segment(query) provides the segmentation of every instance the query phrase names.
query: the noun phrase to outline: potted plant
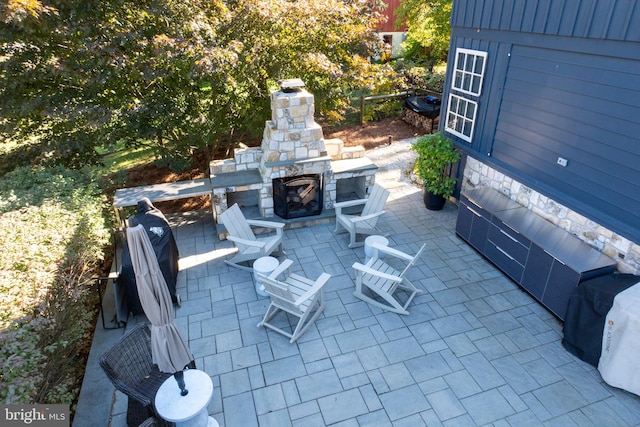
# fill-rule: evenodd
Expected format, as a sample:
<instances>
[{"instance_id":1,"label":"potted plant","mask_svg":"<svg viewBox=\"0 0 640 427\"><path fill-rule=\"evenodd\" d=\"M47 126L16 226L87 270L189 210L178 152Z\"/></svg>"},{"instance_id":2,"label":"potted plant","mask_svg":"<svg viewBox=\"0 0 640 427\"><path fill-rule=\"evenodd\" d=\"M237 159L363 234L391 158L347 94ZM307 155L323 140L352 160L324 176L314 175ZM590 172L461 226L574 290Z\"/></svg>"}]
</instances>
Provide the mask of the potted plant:
<instances>
[{"instance_id":1,"label":"potted plant","mask_svg":"<svg viewBox=\"0 0 640 427\"><path fill-rule=\"evenodd\" d=\"M442 131L434 134L425 135L418 138L411 148L418 153L418 157L414 166L414 170L423 183L424 189L424 198L425 206L431 210L439 210L443 208L446 201L452 194L455 187L456 178L449 176L450 165L459 160L459 153L454 150L453 142L446 137Z\"/></svg>"}]
</instances>

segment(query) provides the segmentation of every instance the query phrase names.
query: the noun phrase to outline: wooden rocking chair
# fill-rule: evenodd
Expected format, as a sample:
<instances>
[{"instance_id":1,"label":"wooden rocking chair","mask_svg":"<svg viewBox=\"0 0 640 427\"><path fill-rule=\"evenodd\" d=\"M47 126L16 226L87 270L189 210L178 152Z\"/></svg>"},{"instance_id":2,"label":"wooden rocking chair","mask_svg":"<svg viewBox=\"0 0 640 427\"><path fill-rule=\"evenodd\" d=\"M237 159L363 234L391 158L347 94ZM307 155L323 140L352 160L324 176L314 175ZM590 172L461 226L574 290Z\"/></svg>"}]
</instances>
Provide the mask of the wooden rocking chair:
<instances>
[{"instance_id":1,"label":"wooden rocking chair","mask_svg":"<svg viewBox=\"0 0 640 427\"><path fill-rule=\"evenodd\" d=\"M338 232L341 226L350 233L350 239L349 248L352 248L364 245L364 241L356 241L357 234L365 235L382 234L376 227L378 219L385 211L383 209L390 192L378 184L374 184L369 198L335 203L334 205L336 217L336 225L335 232ZM360 215L347 214L343 212L343 208L359 205L365 205Z\"/></svg>"},{"instance_id":2,"label":"wooden rocking chair","mask_svg":"<svg viewBox=\"0 0 640 427\"><path fill-rule=\"evenodd\" d=\"M241 265L241 263L252 261L264 256L268 256L273 253L284 254L282 246L283 230L285 224L281 223L261 220L247 220L236 203L226 210L220 215L220 219L223 224L229 233L226 238L234 243L238 250L237 254L230 259L224 261L229 265L252 272L253 270L251 265ZM251 227L260 227L275 230L275 235L270 235L263 237L256 237Z\"/></svg>"},{"instance_id":3,"label":"wooden rocking chair","mask_svg":"<svg viewBox=\"0 0 640 427\"><path fill-rule=\"evenodd\" d=\"M357 262L353 264L356 278L356 287L355 296L377 307L400 314L409 314L407 308L415 296L423 291L416 288L406 277L408 271L419 257L427 244L423 244L414 257L395 249L373 243L373 255L366 265ZM378 257L382 255L397 258L407 262L406 267L400 272ZM399 289L407 291L409 296L404 305L394 294ZM366 294L373 293L372 297Z\"/></svg>"},{"instance_id":4,"label":"wooden rocking chair","mask_svg":"<svg viewBox=\"0 0 640 427\"><path fill-rule=\"evenodd\" d=\"M324 272L314 281L308 279L291 272L292 260L286 259L281 265L268 276L257 273L264 290L270 296L271 302L263 320L256 326L260 327L264 326L290 338L290 343L294 343L313 323L323 311L325 306L324 293L324 288L331 276ZM279 312L288 313L300 319L290 333L270 322ZM284 281L277 278L287 272Z\"/></svg>"}]
</instances>

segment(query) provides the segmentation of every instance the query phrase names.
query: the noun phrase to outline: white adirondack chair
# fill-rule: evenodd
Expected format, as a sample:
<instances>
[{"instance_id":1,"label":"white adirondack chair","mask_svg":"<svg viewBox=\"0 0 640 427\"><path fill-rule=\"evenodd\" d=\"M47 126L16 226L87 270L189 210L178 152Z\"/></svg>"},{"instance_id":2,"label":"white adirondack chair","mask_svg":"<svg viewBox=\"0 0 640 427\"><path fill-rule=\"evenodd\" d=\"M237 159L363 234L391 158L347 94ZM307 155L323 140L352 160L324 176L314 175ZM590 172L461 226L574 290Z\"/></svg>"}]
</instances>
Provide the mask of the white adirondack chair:
<instances>
[{"instance_id":1,"label":"white adirondack chair","mask_svg":"<svg viewBox=\"0 0 640 427\"><path fill-rule=\"evenodd\" d=\"M235 267L249 271L253 271L252 266L239 264L255 260L261 257L270 255L273 253L284 254L282 245L283 229L285 224L281 223L261 220L246 220L237 203L225 210L220 216L220 220L228 232L226 239L232 241L239 251L230 259L224 262ZM257 237L253 232L252 227L260 227L275 230L275 234Z\"/></svg>"},{"instance_id":2,"label":"white adirondack chair","mask_svg":"<svg viewBox=\"0 0 640 427\"><path fill-rule=\"evenodd\" d=\"M355 296L377 307L400 314L409 314L407 308L416 295L423 292L416 288L406 277L407 272L415 263L427 244L423 244L416 254L412 256L390 247L375 243L372 245L373 255L366 265L357 262L353 264L356 280ZM379 258L381 255L397 258L407 263L406 267L400 272ZM403 304L396 294L397 289L405 290L409 295Z\"/></svg>"},{"instance_id":3,"label":"white adirondack chair","mask_svg":"<svg viewBox=\"0 0 640 427\"><path fill-rule=\"evenodd\" d=\"M356 200L335 203L336 225L335 232L338 232L341 226L350 233L350 240L349 247L352 248L364 245L364 240L360 241L356 239L357 235L363 235L382 234L376 227L379 217L385 212L383 209L390 192L377 184L375 184L368 198ZM359 205L365 205L361 214L348 214L343 212L344 208Z\"/></svg>"},{"instance_id":4,"label":"white adirondack chair","mask_svg":"<svg viewBox=\"0 0 640 427\"><path fill-rule=\"evenodd\" d=\"M257 326L269 328L289 338L291 343L295 342L315 321L325 308L324 287L331 276L324 272L314 281L290 272L293 260L287 259L268 275L258 273L259 279L265 292L270 296L271 303L263 319ZM287 313L298 318L297 324L292 329L292 334L285 330L270 321L280 312ZM279 319L280 323L289 323L285 315L283 319ZM277 278L286 272L284 280Z\"/></svg>"}]
</instances>

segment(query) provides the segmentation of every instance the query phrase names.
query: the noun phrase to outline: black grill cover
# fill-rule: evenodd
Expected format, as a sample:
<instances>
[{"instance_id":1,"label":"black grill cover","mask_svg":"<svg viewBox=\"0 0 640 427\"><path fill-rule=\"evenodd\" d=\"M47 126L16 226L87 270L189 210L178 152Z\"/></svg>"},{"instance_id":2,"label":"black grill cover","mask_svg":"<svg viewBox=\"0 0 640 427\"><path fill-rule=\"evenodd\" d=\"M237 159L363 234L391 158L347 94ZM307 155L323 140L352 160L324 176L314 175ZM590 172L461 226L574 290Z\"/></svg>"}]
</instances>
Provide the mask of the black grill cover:
<instances>
[{"instance_id":1,"label":"black grill cover","mask_svg":"<svg viewBox=\"0 0 640 427\"><path fill-rule=\"evenodd\" d=\"M405 99L405 106L409 109L432 120L440 115L440 111L441 103L440 99L432 96L411 96Z\"/></svg>"},{"instance_id":2,"label":"black grill cover","mask_svg":"<svg viewBox=\"0 0 640 427\"><path fill-rule=\"evenodd\" d=\"M179 255L177 245L171 229L164 215L159 209L155 208L149 199L144 198L138 202L137 214L128 219L132 225L136 221L144 227L156 254L161 271L166 282L174 303L176 302L176 283L178 271L178 263ZM135 276L128 247L126 244L122 256L122 265L120 274L118 278L119 282L126 290L127 302L130 313L139 314L143 313L137 290Z\"/></svg>"},{"instance_id":3,"label":"black grill cover","mask_svg":"<svg viewBox=\"0 0 640 427\"><path fill-rule=\"evenodd\" d=\"M595 367L598 366L601 353L602 338L604 331L606 315L613 305L613 300L617 294L634 285L640 281L640 276L629 274L623 274L613 273L584 281L574 290L569 300L564 321L563 330L564 336L562 342L563 346L572 354Z\"/></svg>"}]
</instances>

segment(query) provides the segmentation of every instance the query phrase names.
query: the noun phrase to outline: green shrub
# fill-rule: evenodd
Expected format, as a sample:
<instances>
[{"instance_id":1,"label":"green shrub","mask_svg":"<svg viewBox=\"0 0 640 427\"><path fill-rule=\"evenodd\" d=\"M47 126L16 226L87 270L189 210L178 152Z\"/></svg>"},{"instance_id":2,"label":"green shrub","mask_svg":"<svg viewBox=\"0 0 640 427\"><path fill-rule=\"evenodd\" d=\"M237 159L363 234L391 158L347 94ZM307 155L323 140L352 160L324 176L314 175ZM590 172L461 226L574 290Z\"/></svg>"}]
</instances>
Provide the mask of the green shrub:
<instances>
[{"instance_id":1,"label":"green shrub","mask_svg":"<svg viewBox=\"0 0 640 427\"><path fill-rule=\"evenodd\" d=\"M437 132L439 133L424 135L418 138L412 145L411 150L416 151L418 155L414 166L414 170L423 183L425 190L436 195L440 195L448 199L452 194L455 188L456 178L449 175L449 166L459 160L460 155L455 149L452 141L445 136L443 132Z\"/></svg>"},{"instance_id":2,"label":"green shrub","mask_svg":"<svg viewBox=\"0 0 640 427\"><path fill-rule=\"evenodd\" d=\"M418 89L429 90L434 92L443 93L444 85L446 67L430 67L417 65L409 61L399 61L396 68L398 73L403 77L406 88L411 89Z\"/></svg>"},{"instance_id":3,"label":"green shrub","mask_svg":"<svg viewBox=\"0 0 640 427\"><path fill-rule=\"evenodd\" d=\"M96 312L95 295L91 284L110 234L104 218L105 199L89 171L75 171L57 168L17 168L0 179L0 240L4 245L0 266L0 401L4 403L71 403L79 389L78 372L84 372L83 349L91 335Z\"/></svg>"}]
</instances>

